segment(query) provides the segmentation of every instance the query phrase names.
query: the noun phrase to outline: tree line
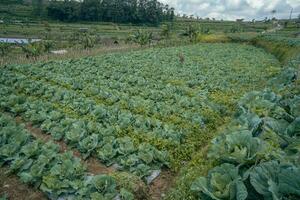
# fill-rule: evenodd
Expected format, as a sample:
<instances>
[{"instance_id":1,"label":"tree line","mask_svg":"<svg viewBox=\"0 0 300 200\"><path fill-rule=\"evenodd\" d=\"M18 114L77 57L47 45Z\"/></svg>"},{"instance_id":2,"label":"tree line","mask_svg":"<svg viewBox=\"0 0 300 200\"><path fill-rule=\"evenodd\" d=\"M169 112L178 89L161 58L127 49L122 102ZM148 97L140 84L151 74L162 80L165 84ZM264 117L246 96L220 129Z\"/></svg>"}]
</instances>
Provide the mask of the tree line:
<instances>
[{"instance_id":1,"label":"tree line","mask_svg":"<svg viewBox=\"0 0 300 200\"><path fill-rule=\"evenodd\" d=\"M168 6L156 0L80 0L82 1L74 0L33 0L32 2L34 9L34 14L38 16L46 16L52 19L56 20L72 22L77 21L101 21L105 22L126 23L133 23L137 24L141 23L158 24L163 21L170 21L174 20L174 8Z\"/></svg>"}]
</instances>

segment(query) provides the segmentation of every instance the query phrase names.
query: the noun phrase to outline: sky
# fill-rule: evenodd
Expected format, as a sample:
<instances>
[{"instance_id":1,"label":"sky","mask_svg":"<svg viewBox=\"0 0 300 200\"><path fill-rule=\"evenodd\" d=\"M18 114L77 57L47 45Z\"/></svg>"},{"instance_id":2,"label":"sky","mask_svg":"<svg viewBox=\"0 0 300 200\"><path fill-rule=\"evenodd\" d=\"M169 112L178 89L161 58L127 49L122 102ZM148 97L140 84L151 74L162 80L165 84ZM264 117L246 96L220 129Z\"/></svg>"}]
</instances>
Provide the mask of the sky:
<instances>
[{"instance_id":1,"label":"sky","mask_svg":"<svg viewBox=\"0 0 300 200\"><path fill-rule=\"evenodd\" d=\"M264 17L273 18L272 10L276 10L274 17L279 18L289 18L292 7L293 9L293 18L296 18L300 13L300 0L160 0L160 2L167 4L175 8L176 13L183 14L198 16L202 18L212 18L228 20L242 19L248 20L256 19L258 20L266 18Z\"/></svg>"}]
</instances>

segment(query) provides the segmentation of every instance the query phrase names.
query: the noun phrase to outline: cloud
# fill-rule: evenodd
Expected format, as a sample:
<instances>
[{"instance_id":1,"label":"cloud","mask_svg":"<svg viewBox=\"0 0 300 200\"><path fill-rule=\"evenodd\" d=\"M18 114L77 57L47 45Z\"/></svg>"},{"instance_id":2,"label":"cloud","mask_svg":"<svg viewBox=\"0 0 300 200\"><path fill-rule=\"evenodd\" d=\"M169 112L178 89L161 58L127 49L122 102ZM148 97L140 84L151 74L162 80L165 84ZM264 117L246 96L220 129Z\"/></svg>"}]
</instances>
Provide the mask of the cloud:
<instances>
[{"instance_id":1,"label":"cloud","mask_svg":"<svg viewBox=\"0 0 300 200\"><path fill-rule=\"evenodd\" d=\"M289 18L290 12L293 7L293 18L297 17L300 13L300 0L160 0L161 2L169 5L175 8L176 12L180 14L184 14L198 16L202 18L210 17L211 18L213 17L217 19L233 20L239 18L243 18L248 20L255 19L263 19L266 17L273 17L272 10L276 10L276 14L274 16L277 18Z\"/></svg>"}]
</instances>

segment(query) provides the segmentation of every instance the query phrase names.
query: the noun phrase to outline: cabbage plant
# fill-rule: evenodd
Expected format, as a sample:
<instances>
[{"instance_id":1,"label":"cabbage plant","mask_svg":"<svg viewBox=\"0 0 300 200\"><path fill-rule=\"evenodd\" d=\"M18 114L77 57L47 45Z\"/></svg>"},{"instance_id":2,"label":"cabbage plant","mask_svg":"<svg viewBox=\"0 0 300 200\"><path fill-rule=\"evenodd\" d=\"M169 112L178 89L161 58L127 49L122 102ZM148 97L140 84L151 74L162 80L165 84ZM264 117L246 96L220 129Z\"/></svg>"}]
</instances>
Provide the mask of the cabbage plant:
<instances>
[{"instance_id":1,"label":"cabbage plant","mask_svg":"<svg viewBox=\"0 0 300 200\"><path fill-rule=\"evenodd\" d=\"M238 172L238 168L231 164L225 163L210 170L207 177L201 177L195 180L191 186L191 190L199 194L198 196L204 195L209 197L214 200L229 199L245 200L247 198L248 194L246 187L243 182L241 177ZM201 199L203 198L198 198Z\"/></svg>"},{"instance_id":2,"label":"cabbage plant","mask_svg":"<svg viewBox=\"0 0 300 200\"><path fill-rule=\"evenodd\" d=\"M208 157L222 161L238 164L249 164L254 163L265 156L266 151L268 144L256 137L253 137L251 132L247 130L243 130L241 131L237 131L226 135L224 134L216 138L212 141L212 145L210 150L208 154Z\"/></svg>"},{"instance_id":3,"label":"cabbage plant","mask_svg":"<svg viewBox=\"0 0 300 200\"><path fill-rule=\"evenodd\" d=\"M113 177L106 175L98 175L93 177L92 182L91 195L91 199L112 199L117 196L117 191L116 189L117 185L115 180Z\"/></svg>"},{"instance_id":4,"label":"cabbage plant","mask_svg":"<svg viewBox=\"0 0 300 200\"><path fill-rule=\"evenodd\" d=\"M290 197L294 195L300 198L300 169L292 165L288 164L282 164L277 161L268 161L270 162L265 162L253 167L249 169L250 170L244 174L245 178L249 177L251 185L255 189L257 193L261 195L264 199L277 200ZM256 197L259 198L261 197Z\"/></svg>"},{"instance_id":5,"label":"cabbage plant","mask_svg":"<svg viewBox=\"0 0 300 200\"><path fill-rule=\"evenodd\" d=\"M98 144L98 135L94 134L89 136L88 136L84 138L84 139L79 142L79 149L82 153L83 151L83 157L85 158L89 157L93 150L96 149L96 148Z\"/></svg>"}]
</instances>

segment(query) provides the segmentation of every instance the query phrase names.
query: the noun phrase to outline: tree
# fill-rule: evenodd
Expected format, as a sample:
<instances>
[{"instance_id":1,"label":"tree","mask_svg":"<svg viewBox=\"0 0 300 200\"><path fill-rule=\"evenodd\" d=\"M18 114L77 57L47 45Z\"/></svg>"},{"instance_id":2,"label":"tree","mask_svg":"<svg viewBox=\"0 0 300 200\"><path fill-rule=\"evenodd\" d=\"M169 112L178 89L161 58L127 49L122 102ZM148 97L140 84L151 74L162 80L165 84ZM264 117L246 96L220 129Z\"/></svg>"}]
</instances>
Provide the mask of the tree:
<instances>
[{"instance_id":1,"label":"tree","mask_svg":"<svg viewBox=\"0 0 300 200\"><path fill-rule=\"evenodd\" d=\"M169 21L174 21L175 15L175 9L172 7L170 10Z\"/></svg>"},{"instance_id":2,"label":"tree","mask_svg":"<svg viewBox=\"0 0 300 200\"><path fill-rule=\"evenodd\" d=\"M277 11L275 9L271 11L272 17L273 20L275 14L276 14Z\"/></svg>"},{"instance_id":3,"label":"tree","mask_svg":"<svg viewBox=\"0 0 300 200\"><path fill-rule=\"evenodd\" d=\"M75 21L79 20L92 21L102 21L118 23L147 23L157 25L163 21L173 21L175 16L175 12L174 8L169 8L169 6L161 3L157 0L80 0L51 0L47 6L48 16L54 19L64 21Z\"/></svg>"},{"instance_id":4,"label":"tree","mask_svg":"<svg viewBox=\"0 0 300 200\"><path fill-rule=\"evenodd\" d=\"M171 33L171 24L167 24L167 25L162 26L161 36L163 36L163 37L168 39L169 37L170 39Z\"/></svg>"},{"instance_id":5,"label":"tree","mask_svg":"<svg viewBox=\"0 0 300 200\"><path fill-rule=\"evenodd\" d=\"M81 5L81 17L83 20L92 21L98 21L100 17L99 18L100 12L100 0L83 0L82 4Z\"/></svg>"},{"instance_id":6,"label":"tree","mask_svg":"<svg viewBox=\"0 0 300 200\"><path fill-rule=\"evenodd\" d=\"M37 57L41 55L44 50L44 46L40 43L36 42L33 43L29 42L29 44L23 45L25 44L20 45L21 48L27 59L28 58L32 58L36 59Z\"/></svg>"},{"instance_id":7,"label":"tree","mask_svg":"<svg viewBox=\"0 0 300 200\"><path fill-rule=\"evenodd\" d=\"M2 42L0 42L0 55L3 56L8 54L11 48L11 44Z\"/></svg>"},{"instance_id":8,"label":"tree","mask_svg":"<svg viewBox=\"0 0 300 200\"><path fill-rule=\"evenodd\" d=\"M42 16L43 12L44 14L44 5L43 0L34 0L33 2L32 0L33 10L33 14L36 16L40 16L38 17Z\"/></svg>"},{"instance_id":9,"label":"tree","mask_svg":"<svg viewBox=\"0 0 300 200\"><path fill-rule=\"evenodd\" d=\"M186 30L185 34L184 35L188 36L191 42L195 41L195 40L197 36L199 31L198 32L198 28L192 25L189 25Z\"/></svg>"},{"instance_id":10,"label":"tree","mask_svg":"<svg viewBox=\"0 0 300 200\"><path fill-rule=\"evenodd\" d=\"M75 0L66 0L62 1L56 0L52 0L54 1L50 1L49 5L47 7L48 16L54 19L62 21L76 21L80 19L80 10L82 3L79 2Z\"/></svg>"},{"instance_id":11,"label":"tree","mask_svg":"<svg viewBox=\"0 0 300 200\"><path fill-rule=\"evenodd\" d=\"M135 43L139 44L140 46L144 46L148 44L150 47L151 42L153 38L153 34L152 32L148 32L140 30L138 30L138 31L134 33L130 36L129 40L134 42Z\"/></svg>"},{"instance_id":12,"label":"tree","mask_svg":"<svg viewBox=\"0 0 300 200\"><path fill-rule=\"evenodd\" d=\"M84 49L94 48L93 47L95 46L96 38L94 36L87 34L83 34L80 38L80 42L82 45Z\"/></svg>"}]
</instances>

